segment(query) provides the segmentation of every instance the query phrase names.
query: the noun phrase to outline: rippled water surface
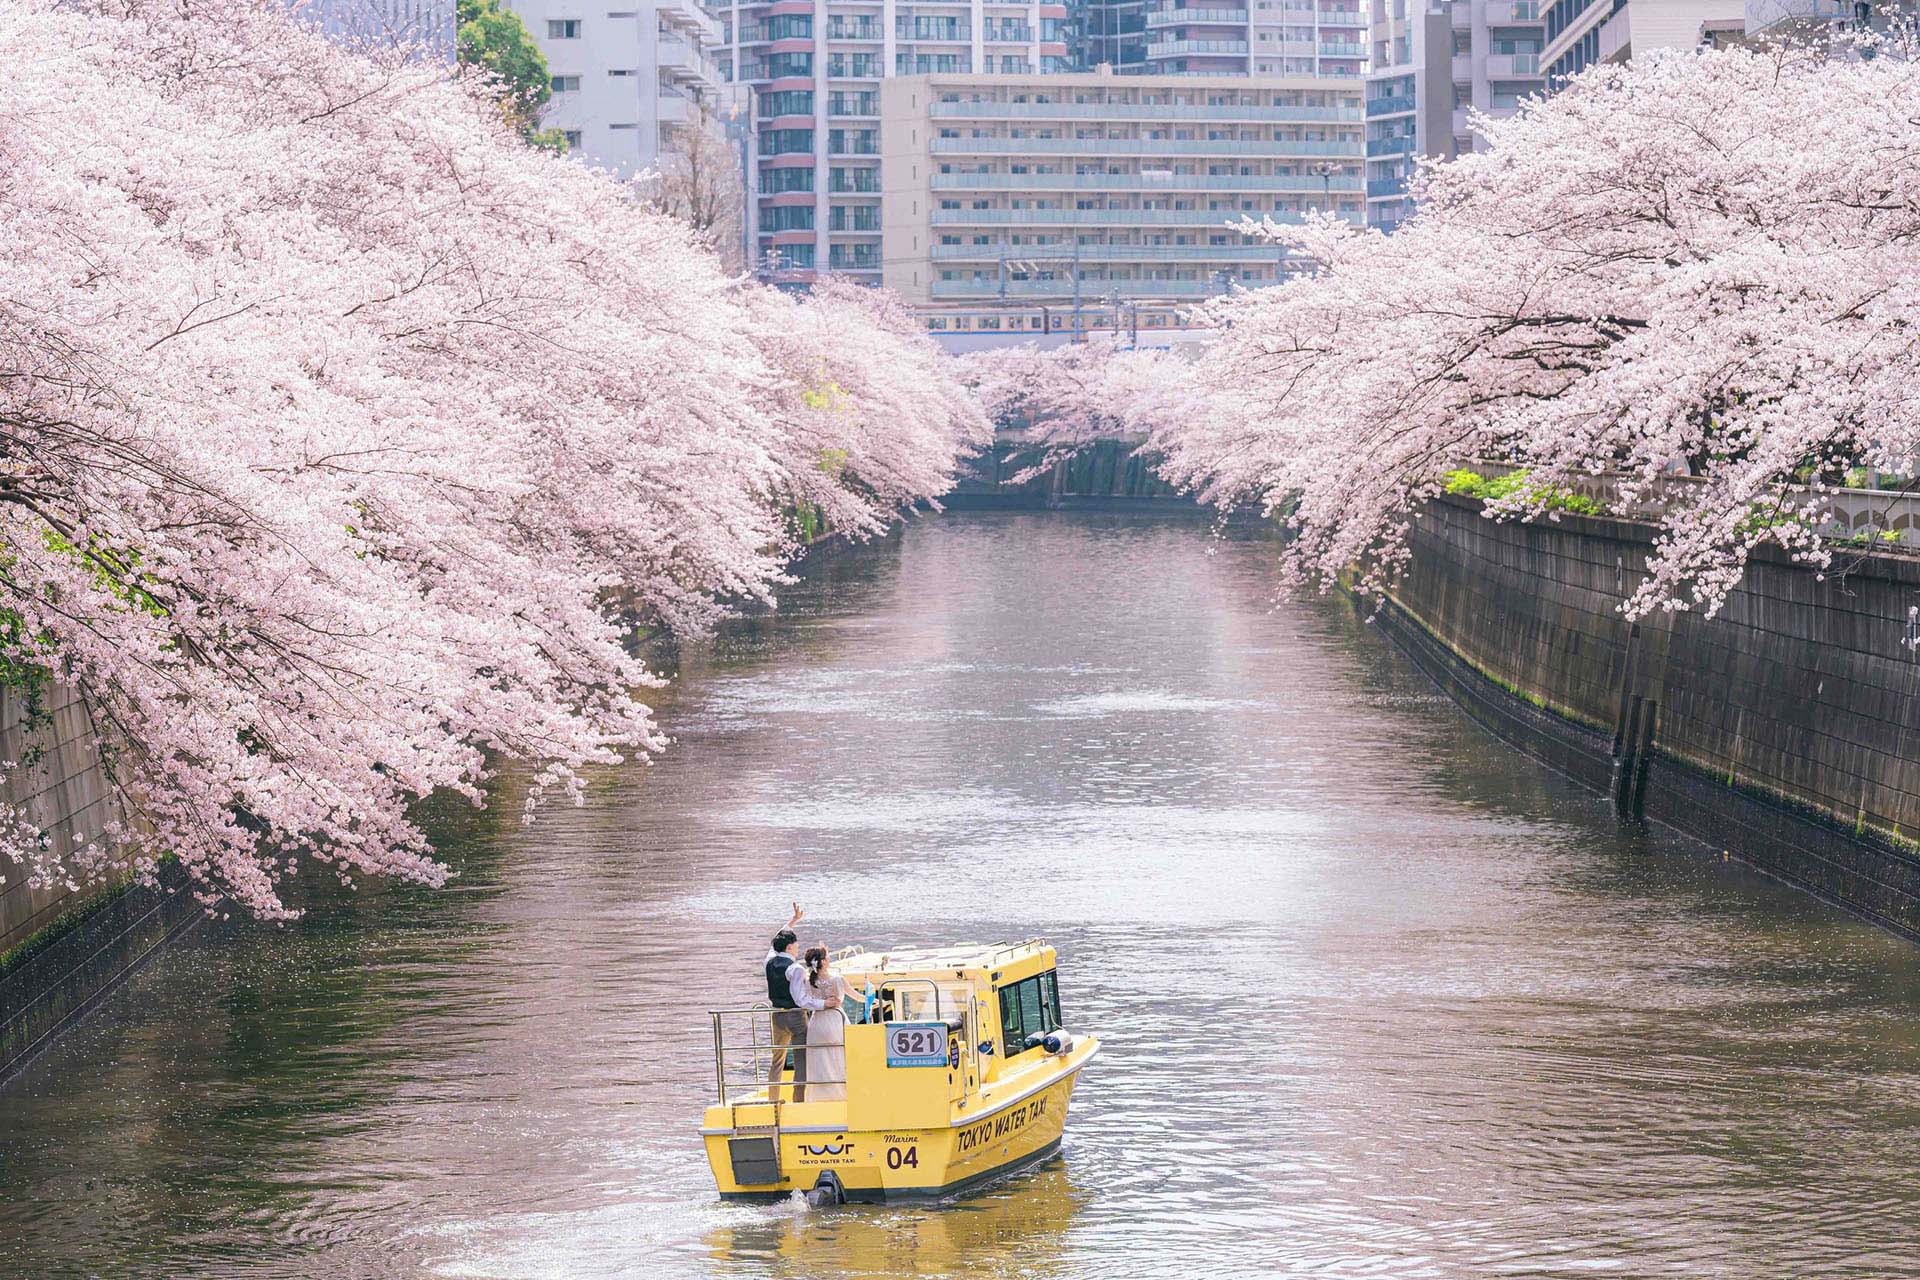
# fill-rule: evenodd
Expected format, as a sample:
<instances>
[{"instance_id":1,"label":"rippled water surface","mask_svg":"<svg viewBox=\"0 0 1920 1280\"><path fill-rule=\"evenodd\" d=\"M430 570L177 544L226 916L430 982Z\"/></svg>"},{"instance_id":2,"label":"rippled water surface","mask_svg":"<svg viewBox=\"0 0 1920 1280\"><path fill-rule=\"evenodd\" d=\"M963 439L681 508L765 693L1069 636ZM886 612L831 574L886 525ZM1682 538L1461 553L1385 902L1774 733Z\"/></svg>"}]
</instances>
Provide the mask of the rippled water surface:
<instances>
[{"instance_id":1,"label":"rippled water surface","mask_svg":"<svg viewBox=\"0 0 1920 1280\"><path fill-rule=\"evenodd\" d=\"M1030 1276L1920 1276L1920 997L1915 950L1668 835L1619 831L1605 806L1482 735L1341 604L1273 608L1272 546L1186 524L1056 516L943 517L820 571L790 591L782 615L741 625L695 656L661 711L676 746L653 765L607 774L585 804L519 827L511 782L494 810L439 820L461 878L448 891L325 895L297 927L208 926L171 950L0 1096L0 1276ZM949 1207L807 1209L718 1204L693 1129L713 1076L704 1007L753 998L765 942L795 897L810 908L804 935L889 944L1045 934L1060 947L1068 1022L1107 1039L1076 1098L1060 1160Z\"/></svg>"}]
</instances>

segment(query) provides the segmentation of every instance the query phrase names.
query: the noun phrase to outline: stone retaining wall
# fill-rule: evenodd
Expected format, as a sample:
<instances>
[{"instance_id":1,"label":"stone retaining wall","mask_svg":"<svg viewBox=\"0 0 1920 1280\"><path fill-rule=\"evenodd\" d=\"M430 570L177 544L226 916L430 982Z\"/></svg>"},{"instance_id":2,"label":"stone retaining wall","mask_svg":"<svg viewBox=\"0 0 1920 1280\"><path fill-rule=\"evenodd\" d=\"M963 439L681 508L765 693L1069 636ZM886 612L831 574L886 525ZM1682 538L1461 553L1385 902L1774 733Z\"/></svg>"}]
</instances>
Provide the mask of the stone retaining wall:
<instances>
[{"instance_id":1,"label":"stone retaining wall","mask_svg":"<svg viewBox=\"0 0 1920 1280\"><path fill-rule=\"evenodd\" d=\"M178 873L163 874L160 886L130 886L123 881L77 888L29 886L24 868L0 859L0 1038L0 1080L4 1080L154 953L165 940L200 917L195 901L181 889ZM112 798L83 701L74 690L50 683L37 691L0 686L0 759L16 763L5 775L4 798L23 810L27 820L50 836L53 850L64 858L99 834L114 814Z\"/></svg>"},{"instance_id":2,"label":"stone retaining wall","mask_svg":"<svg viewBox=\"0 0 1920 1280\"><path fill-rule=\"evenodd\" d=\"M1920 787L1920 614L1920 560L1897 554L1846 553L1826 579L1772 551L1761 551L1718 617L1676 613L1629 624L1618 608L1643 580L1653 530L1637 522L1577 517L1535 524L1488 521L1472 499L1438 499L1415 525L1412 563L1382 619L1413 655L1490 728L1581 780L1610 790L1622 812L1665 820L1769 872L1911 936L1920 937Z\"/></svg>"}]
</instances>

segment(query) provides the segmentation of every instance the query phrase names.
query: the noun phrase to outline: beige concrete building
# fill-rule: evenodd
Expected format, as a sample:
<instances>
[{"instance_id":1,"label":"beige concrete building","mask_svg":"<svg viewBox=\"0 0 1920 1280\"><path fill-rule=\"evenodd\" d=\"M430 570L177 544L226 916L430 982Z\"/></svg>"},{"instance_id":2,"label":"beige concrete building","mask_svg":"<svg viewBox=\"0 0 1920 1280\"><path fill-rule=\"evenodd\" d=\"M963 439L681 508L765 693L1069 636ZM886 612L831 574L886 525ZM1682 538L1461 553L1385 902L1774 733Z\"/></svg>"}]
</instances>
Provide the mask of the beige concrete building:
<instances>
[{"instance_id":1,"label":"beige concrete building","mask_svg":"<svg viewBox=\"0 0 1920 1280\"><path fill-rule=\"evenodd\" d=\"M1657 48L1691 49L1699 46L1707 35L1733 23L1745 23L1747 0L1555 0L1546 8L1546 44L1541 57L1550 91L1560 82L1599 62L1625 63L1638 54Z\"/></svg>"},{"instance_id":2,"label":"beige concrete building","mask_svg":"<svg viewBox=\"0 0 1920 1280\"><path fill-rule=\"evenodd\" d=\"M929 76L892 79L882 85L883 281L925 314L936 331L943 311L979 314L1005 308L1008 323L1053 332L1099 308L1111 328L1156 327L1178 309L1233 288L1269 286L1295 265L1271 244L1244 236L1228 225L1244 217L1298 220L1306 210L1328 209L1356 223L1364 221L1362 85L1323 78L1154 76L1094 73L1027 77Z\"/></svg>"}]
</instances>

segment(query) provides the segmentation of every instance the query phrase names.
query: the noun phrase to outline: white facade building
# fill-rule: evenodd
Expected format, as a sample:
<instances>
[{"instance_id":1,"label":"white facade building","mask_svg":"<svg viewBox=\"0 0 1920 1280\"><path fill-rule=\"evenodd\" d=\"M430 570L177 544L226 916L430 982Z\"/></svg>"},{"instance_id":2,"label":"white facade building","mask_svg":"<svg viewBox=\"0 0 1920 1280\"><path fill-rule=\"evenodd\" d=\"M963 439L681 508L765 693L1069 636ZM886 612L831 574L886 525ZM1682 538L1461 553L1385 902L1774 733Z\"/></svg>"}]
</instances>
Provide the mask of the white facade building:
<instances>
[{"instance_id":1,"label":"white facade building","mask_svg":"<svg viewBox=\"0 0 1920 1280\"><path fill-rule=\"evenodd\" d=\"M724 118L732 104L725 78L712 61L722 29L696 0L508 0L547 57L554 92L541 122L543 127L562 130L575 154L625 177L655 166L697 96L706 95Z\"/></svg>"},{"instance_id":2,"label":"white facade building","mask_svg":"<svg viewBox=\"0 0 1920 1280\"><path fill-rule=\"evenodd\" d=\"M1546 46L1542 56L1549 88L1599 62L1626 62L1639 53L1658 48L1692 49L1702 44L1703 36L1745 22L1747 0L1554 0L1546 11Z\"/></svg>"},{"instance_id":3,"label":"white facade building","mask_svg":"<svg viewBox=\"0 0 1920 1280\"><path fill-rule=\"evenodd\" d=\"M751 176L757 263L776 282L802 284L829 270L866 283L879 283L881 271L880 87L893 75L993 73L1023 77L1068 69L1067 6L1030 0L735 0L718 8L726 40L717 62L735 79L754 88L757 106L757 152Z\"/></svg>"},{"instance_id":4,"label":"white facade building","mask_svg":"<svg viewBox=\"0 0 1920 1280\"><path fill-rule=\"evenodd\" d=\"M1358 77L1366 70L1368 15L1358 0L1153 0L1145 0L1142 74Z\"/></svg>"},{"instance_id":5,"label":"white facade building","mask_svg":"<svg viewBox=\"0 0 1920 1280\"><path fill-rule=\"evenodd\" d=\"M1522 100L1545 89L1541 63L1545 25L1538 0L1374 0L1373 53L1375 70L1367 77L1367 186L1369 223L1391 230L1411 211L1406 191L1415 156L1453 157L1484 145L1469 124L1473 110L1498 119L1513 114Z\"/></svg>"},{"instance_id":6,"label":"white facade building","mask_svg":"<svg viewBox=\"0 0 1920 1280\"><path fill-rule=\"evenodd\" d=\"M1129 76L1096 73L1032 77L931 76L892 80L882 87L885 198L884 280L939 333L960 325L1042 334L1122 327L1140 333L1177 324L1180 309L1230 289L1269 286L1298 265L1273 243L1244 235L1230 225L1244 218L1297 220L1308 210L1329 210L1359 224L1363 219L1361 84L1312 78Z\"/></svg>"}]
</instances>

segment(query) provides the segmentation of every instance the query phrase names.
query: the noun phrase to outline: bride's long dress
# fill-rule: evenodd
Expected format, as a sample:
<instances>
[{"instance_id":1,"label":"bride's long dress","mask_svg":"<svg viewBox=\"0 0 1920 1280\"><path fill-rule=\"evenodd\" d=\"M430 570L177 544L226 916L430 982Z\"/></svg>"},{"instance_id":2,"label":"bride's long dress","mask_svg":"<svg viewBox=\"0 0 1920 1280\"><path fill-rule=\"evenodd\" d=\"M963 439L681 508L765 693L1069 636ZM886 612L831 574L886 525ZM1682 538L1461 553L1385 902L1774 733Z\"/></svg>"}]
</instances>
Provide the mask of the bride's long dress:
<instances>
[{"instance_id":1,"label":"bride's long dress","mask_svg":"<svg viewBox=\"0 0 1920 1280\"><path fill-rule=\"evenodd\" d=\"M807 1032L807 1072L806 1101L844 1100L846 1096L845 1021L839 1001L847 995L844 980L836 978L819 994L832 1001L828 1009L812 1012L809 1016Z\"/></svg>"}]
</instances>

